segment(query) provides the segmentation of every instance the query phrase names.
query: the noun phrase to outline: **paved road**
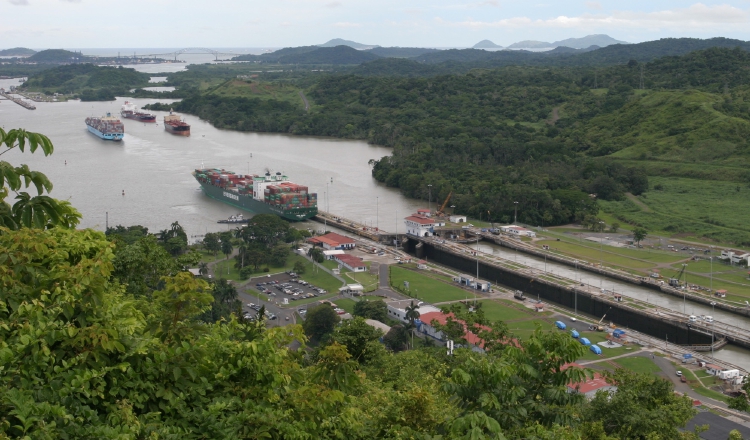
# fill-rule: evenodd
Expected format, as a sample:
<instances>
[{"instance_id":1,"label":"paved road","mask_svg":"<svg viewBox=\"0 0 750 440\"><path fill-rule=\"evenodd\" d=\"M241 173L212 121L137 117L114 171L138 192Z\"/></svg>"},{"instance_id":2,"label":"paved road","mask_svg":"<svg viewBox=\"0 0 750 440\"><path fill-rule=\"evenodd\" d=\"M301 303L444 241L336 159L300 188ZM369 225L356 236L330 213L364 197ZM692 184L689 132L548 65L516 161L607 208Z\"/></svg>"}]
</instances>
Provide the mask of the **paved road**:
<instances>
[{"instance_id":1,"label":"paved road","mask_svg":"<svg viewBox=\"0 0 750 440\"><path fill-rule=\"evenodd\" d=\"M307 99L302 91L299 91L299 94L304 103L305 110L306 112L309 111L309 104Z\"/></svg>"},{"instance_id":2,"label":"paved road","mask_svg":"<svg viewBox=\"0 0 750 440\"><path fill-rule=\"evenodd\" d=\"M692 431L696 425L709 425L709 429L699 435L700 437L707 440L725 440L729 438L729 432L735 429L739 431L745 439L750 438L750 428L747 427L715 414L707 411L702 411L686 424L686 429Z\"/></svg>"}]
</instances>

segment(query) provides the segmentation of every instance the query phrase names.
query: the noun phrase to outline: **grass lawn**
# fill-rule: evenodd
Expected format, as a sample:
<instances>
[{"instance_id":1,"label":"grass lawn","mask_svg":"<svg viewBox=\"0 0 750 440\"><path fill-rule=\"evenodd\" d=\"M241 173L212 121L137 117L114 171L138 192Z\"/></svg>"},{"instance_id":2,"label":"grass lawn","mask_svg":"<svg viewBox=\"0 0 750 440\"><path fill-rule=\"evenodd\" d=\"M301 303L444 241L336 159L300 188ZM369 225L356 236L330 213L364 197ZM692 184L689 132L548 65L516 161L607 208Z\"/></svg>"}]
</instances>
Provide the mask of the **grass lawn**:
<instances>
[{"instance_id":1,"label":"grass lawn","mask_svg":"<svg viewBox=\"0 0 750 440\"><path fill-rule=\"evenodd\" d=\"M609 246L603 246L601 250L596 245L586 245L586 242L577 243L566 241L541 240L536 243L549 245L552 252L558 252L592 262L597 262L601 259L605 265L610 264L636 269L643 269L655 266L655 263L661 263L665 262L670 263L685 259L685 256L679 255L672 255L665 253L638 249L620 248L616 248Z\"/></svg>"},{"instance_id":2,"label":"grass lawn","mask_svg":"<svg viewBox=\"0 0 750 440\"><path fill-rule=\"evenodd\" d=\"M432 304L441 302L450 301L463 300L467 298L473 298L472 294L456 286L450 285L417 272L408 270L397 266L390 266L390 284L403 292L404 281L408 281L410 286L409 295Z\"/></svg>"},{"instance_id":3,"label":"grass lawn","mask_svg":"<svg viewBox=\"0 0 750 440\"><path fill-rule=\"evenodd\" d=\"M349 279L351 283L357 283L362 284L365 292L370 292L376 290L378 287L379 278L377 274L373 274L369 272L352 272L348 271L343 274L345 279Z\"/></svg>"},{"instance_id":4,"label":"grass lawn","mask_svg":"<svg viewBox=\"0 0 750 440\"><path fill-rule=\"evenodd\" d=\"M339 299L335 301L336 305L340 308L345 310L352 315L354 307L356 303L353 299L344 299Z\"/></svg>"},{"instance_id":5,"label":"grass lawn","mask_svg":"<svg viewBox=\"0 0 750 440\"><path fill-rule=\"evenodd\" d=\"M623 368L636 372L654 374L661 372L661 369L650 359L639 356L634 356L630 357L626 357L617 359L613 361Z\"/></svg>"},{"instance_id":6,"label":"grass lawn","mask_svg":"<svg viewBox=\"0 0 750 440\"><path fill-rule=\"evenodd\" d=\"M719 392L699 386L695 386L690 388L697 393L705 397L712 398L712 399L728 403L729 397Z\"/></svg>"},{"instance_id":7,"label":"grass lawn","mask_svg":"<svg viewBox=\"0 0 750 440\"><path fill-rule=\"evenodd\" d=\"M713 376L710 374L705 370L701 369L702 370L697 370L694 372L696 377L703 378Z\"/></svg>"},{"instance_id":8,"label":"grass lawn","mask_svg":"<svg viewBox=\"0 0 750 440\"><path fill-rule=\"evenodd\" d=\"M237 79L229 80L212 89L208 94L226 97L230 97L254 98L264 100L276 100L285 101L297 106L303 107L303 101L299 94L300 89L288 84L283 84L260 82L255 78L251 80ZM312 100L306 95L308 101L312 106Z\"/></svg>"},{"instance_id":9,"label":"grass lawn","mask_svg":"<svg viewBox=\"0 0 750 440\"><path fill-rule=\"evenodd\" d=\"M483 300L481 303L481 308L488 319L492 321L505 321L503 322L530 319L536 318L533 311L527 312L516 308L501 304L492 300Z\"/></svg>"}]
</instances>

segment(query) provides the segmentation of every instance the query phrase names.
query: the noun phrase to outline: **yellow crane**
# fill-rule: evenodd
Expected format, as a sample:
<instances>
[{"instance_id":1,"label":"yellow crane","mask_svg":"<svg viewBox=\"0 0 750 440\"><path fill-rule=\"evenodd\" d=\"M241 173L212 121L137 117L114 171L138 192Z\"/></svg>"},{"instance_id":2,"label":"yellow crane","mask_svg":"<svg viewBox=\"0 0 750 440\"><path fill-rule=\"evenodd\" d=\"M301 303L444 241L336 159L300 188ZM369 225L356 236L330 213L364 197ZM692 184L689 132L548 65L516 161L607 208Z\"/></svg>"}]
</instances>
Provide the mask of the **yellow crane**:
<instances>
[{"instance_id":1,"label":"yellow crane","mask_svg":"<svg viewBox=\"0 0 750 440\"><path fill-rule=\"evenodd\" d=\"M452 191L450 191L444 202L436 213L436 215L440 216L444 215L444 212L447 205L452 195Z\"/></svg>"}]
</instances>

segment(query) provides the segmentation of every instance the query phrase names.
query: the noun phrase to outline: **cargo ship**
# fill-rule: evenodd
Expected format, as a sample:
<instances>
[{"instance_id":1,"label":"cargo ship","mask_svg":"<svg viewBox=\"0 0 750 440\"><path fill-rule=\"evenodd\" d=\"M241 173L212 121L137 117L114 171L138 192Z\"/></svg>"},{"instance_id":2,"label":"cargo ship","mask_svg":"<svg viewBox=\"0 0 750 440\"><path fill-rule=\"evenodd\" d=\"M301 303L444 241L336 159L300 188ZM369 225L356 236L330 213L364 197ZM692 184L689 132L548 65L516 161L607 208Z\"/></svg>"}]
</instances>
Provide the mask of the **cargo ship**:
<instances>
[{"instance_id":1,"label":"cargo ship","mask_svg":"<svg viewBox=\"0 0 750 440\"><path fill-rule=\"evenodd\" d=\"M124 126L120 120L112 116L109 112L103 117L90 117L86 118L85 122L89 131L102 139L117 141L121 141L124 136Z\"/></svg>"},{"instance_id":2,"label":"cargo ship","mask_svg":"<svg viewBox=\"0 0 750 440\"><path fill-rule=\"evenodd\" d=\"M278 172L274 174L267 172L263 175L244 175L221 169L197 169L192 173L208 196L247 211L259 214L274 214L290 221L303 221L317 215L317 193L309 193L308 187L293 183L285 176Z\"/></svg>"},{"instance_id":3,"label":"cargo ship","mask_svg":"<svg viewBox=\"0 0 750 440\"><path fill-rule=\"evenodd\" d=\"M190 125L185 122L181 119L179 115L174 115L170 109L170 114L164 117L164 124L165 130L169 132L177 135L188 136L190 135Z\"/></svg>"},{"instance_id":4,"label":"cargo ship","mask_svg":"<svg viewBox=\"0 0 750 440\"><path fill-rule=\"evenodd\" d=\"M121 109L121 116L124 118L133 119L142 122L156 122L156 116L150 113L143 112L134 104L126 100Z\"/></svg>"}]
</instances>

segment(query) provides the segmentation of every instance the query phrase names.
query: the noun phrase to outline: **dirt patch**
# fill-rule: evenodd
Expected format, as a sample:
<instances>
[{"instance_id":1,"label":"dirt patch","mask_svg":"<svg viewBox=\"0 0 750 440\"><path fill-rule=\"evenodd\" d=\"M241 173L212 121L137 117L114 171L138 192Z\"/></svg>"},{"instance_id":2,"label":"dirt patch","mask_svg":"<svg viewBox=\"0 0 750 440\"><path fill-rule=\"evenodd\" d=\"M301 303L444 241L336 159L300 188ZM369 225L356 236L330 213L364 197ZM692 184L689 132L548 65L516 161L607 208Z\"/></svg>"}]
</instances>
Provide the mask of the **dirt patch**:
<instances>
[{"instance_id":1,"label":"dirt patch","mask_svg":"<svg viewBox=\"0 0 750 440\"><path fill-rule=\"evenodd\" d=\"M547 124L551 125L555 125L556 122L560 119L559 112L559 107L553 108L552 115L551 119L546 121Z\"/></svg>"},{"instance_id":2,"label":"dirt patch","mask_svg":"<svg viewBox=\"0 0 750 440\"><path fill-rule=\"evenodd\" d=\"M651 208L650 208L644 203L634 195L631 193L626 193L627 198L635 204L644 212L652 212Z\"/></svg>"}]
</instances>

